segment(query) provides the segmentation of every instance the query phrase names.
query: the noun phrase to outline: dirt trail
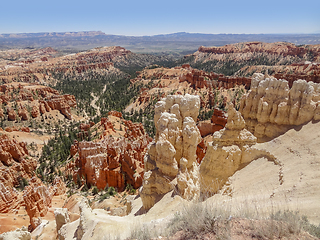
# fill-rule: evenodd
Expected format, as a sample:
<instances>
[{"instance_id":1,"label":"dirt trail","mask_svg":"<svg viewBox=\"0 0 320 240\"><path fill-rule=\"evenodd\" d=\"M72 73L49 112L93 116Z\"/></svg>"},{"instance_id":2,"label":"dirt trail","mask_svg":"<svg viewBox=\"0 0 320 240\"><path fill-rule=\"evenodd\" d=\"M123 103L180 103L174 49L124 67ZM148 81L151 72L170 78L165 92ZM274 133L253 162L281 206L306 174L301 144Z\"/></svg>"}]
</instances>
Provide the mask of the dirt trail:
<instances>
[{"instance_id":1,"label":"dirt trail","mask_svg":"<svg viewBox=\"0 0 320 240\"><path fill-rule=\"evenodd\" d=\"M95 96L94 93L91 92L91 97L92 95L93 99L90 104L92 107L96 109L96 114L97 116L101 116L100 107L96 105L96 103L99 98L99 96ZM102 91L102 95L104 93L106 89L106 85L104 85L104 87Z\"/></svg>"}]
</instances>

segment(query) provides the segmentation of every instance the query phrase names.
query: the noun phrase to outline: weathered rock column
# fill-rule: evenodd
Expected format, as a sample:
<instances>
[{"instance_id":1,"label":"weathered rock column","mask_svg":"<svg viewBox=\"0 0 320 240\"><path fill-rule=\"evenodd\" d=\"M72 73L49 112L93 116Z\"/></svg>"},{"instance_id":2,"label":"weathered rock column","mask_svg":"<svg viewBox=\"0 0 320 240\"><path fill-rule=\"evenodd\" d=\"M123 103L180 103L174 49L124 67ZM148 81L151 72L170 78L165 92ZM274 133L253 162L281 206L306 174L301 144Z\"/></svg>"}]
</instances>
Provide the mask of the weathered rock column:
<instances>
[{"instance_id":1,"label":"weathered rock column","mask_svg":"<svg viewBox=\"0 0 320 240\"><path fill-rule=\"evenodd\" d=\"M240 113L235 110L232 104L229 104L228 109L228 118L226 126L213 134L213 142L209 143L206 154L202 161L200 166L201 186L201 194L208 195L215 194L226 183L227 179L237 171L241 165L252 161L254 158L250 147L256 143L256 137L252 135L249 131L245 129L245 122ZM258 152L254 149L254 153Z\"/></svg>"},{"instance_id":2,"label":"weathered rock column","mask_svg":"<svg viewBox=\"0 0 320 240\"><path fill-rule=\"evenodd\" d=\"M166 193L176 188L179 194L184 198L190 200L199 196L199 167L196 160L196 149L201 140L200 132L196 126L196 122L200 106L200 97L187 94L185 96L175 95L170 95L158 102L155 107L155 114L154 119L157 132L156 133L155 141L149 147L148 153L145 157L145 170L143 186L140 192L144 208L149 209Z\"/></svg>"}]
</instances>

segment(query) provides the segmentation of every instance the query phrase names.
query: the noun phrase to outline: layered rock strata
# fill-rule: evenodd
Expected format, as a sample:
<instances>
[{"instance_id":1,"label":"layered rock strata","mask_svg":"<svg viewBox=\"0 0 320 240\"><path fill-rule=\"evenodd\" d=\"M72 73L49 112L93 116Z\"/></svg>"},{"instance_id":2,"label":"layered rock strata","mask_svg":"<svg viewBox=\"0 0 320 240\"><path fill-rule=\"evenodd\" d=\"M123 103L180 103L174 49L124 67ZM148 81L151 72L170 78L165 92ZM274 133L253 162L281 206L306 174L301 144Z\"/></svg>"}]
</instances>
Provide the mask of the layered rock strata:
<instances>
[{"instance_id":1,"label":"layered rock strata","mask_svg":"<svg viewBox=\"0 0 320 240\"><path fill-rule=\"evenodd\" d=\"M308 121L320 119L320 84L300 80L294 81L291 88L289 88L288 81L260 74L254 74L253 77L250 91L242 97L239 111L241 112L246 122L246 127L259 138L267 137L269 138L273 138L283 133L293 126L307 123Z\"/></svg>"},{"instance_id":2,"label":"layered rock strata","mask_svg":"<svg viewBox=\"0 0 320 240\"><path fill-rule=\"evenodd\" d=\"M155 140L149 147L148 153L145 157L145 170L143 186L140 193L144 208L149 209L154 205L159 198L176 187L179 194L184 198L190 200L199 196L199 170L196 153L197 147L201 140L200 132L196 126L196 122L200 106L200 97L187 94L185 96L177 95L170 95L158 102L155 107L155 112L154 121L157 130Z\"/></svg>"},{"instance_id":3,"label":"layered rock strata","mask_svg":"<svg viewBox=\"0 0 320 240\"><path fill-rule=\"evenodd\" d=\"M126 184L130 184L135 188L141 187L144 171L143 172L144 166L143 159L148 145L152 140L145 132L142 125L121 119L126 126L126 136L118 139L108 136L97 142L87 142L89 141L76 142L71 146L72 155L76 155L78 153L74 162L70 162L67 167L68 173L72 175L75 181L80 177L84 177L87 185L92 186L96 186L100 189L103 189L107 186L116 188L119 190L123 190ZM106 117L101 120L101 124L107 130L115 131L112 124Z\"/></svg>"},{"instance_id":4,"label":"layered rock strata","mask_svg":"<svg viewBox=\"0 0 320 240\"><path fill-rule=\"evenodd\" d=\"M179 78L179 82L183 82L185 81L191 84L191 87L197 90L197 89L213 87L215 88L217 87L221 88L222 87L227 89L235 87L237 85L242 85L246 87L248 90L249 86L250 88L251 78L246 77L230 76L225 76L222 74L213 73L213 72L209 73L204 71L190 68L191 71L185 74L182 74Z\"/></svg>"},{"instance_id":5,"label":"layered rock strata","mask_svg":"<svg viewBox=\"0 0 320 240\"><path fill-rule=\"evenodd\" d=\"M22 121L26 121L31 117L36 118L44 114L53 110L59 110L66 118L71 119L71 107L76 107L76 101L74 95L60 95L59 92L49 87L34 84L20 83L7 83L9 84L0 85L0 107L2 102L7 105L6 111L8 120L13 121L17 120L18 115ZM1 107L0 113L0 117L4 117L3 110Z\"/></svg>"}]
</instances>

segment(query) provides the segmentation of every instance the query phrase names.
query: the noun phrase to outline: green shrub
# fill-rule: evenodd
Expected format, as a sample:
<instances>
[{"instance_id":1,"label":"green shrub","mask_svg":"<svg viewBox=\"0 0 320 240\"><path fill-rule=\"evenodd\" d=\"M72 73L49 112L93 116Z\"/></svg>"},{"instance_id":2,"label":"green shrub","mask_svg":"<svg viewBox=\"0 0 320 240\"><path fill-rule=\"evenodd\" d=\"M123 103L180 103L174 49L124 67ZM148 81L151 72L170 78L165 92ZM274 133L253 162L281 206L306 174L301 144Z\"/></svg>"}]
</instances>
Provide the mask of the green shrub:
<instances>
[{"instance_id":1,"label":"green shrub","mask_svg":"<svg viewBox=\"0 0 320 240\"><path fill-rule=\"evenodd\" d=\"M99 189L95 186L92 188L92 194L95 195L99 193Z\"/></svg>"},{"instance_id":2,"label":"green shrub","mask_svg":"<svg viewBox=\"0 0 320 240\"><path fill-rule=\"evenodd\" d=\"M25 186L28 186L29 184L27 180L27 178L26 180L23 176L22 178L20 177L18 181L19 181L19 186L18 187L22 192L24 190Z\"/></svg>"}]
</instances>

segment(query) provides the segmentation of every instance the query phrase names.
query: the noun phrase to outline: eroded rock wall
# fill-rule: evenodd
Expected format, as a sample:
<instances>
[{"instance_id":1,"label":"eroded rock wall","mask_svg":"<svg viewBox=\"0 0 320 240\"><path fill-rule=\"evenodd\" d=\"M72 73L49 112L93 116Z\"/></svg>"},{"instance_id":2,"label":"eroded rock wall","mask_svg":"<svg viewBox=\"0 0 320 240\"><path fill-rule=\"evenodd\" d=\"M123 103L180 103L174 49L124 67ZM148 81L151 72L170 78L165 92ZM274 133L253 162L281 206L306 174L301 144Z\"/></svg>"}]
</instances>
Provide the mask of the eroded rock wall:
<instances>
[{"instance_id":1,"label":"eroded rock wall","mask_svg":"<svg viewBox=\"0 0 320 240\"><path fill-rule=\"evenodd\" d=\"M290 89L289 86L288 81L260 74L254 74L253 77L250 91L242 97L239 111L241 112L246 122L246 127L259 138L267 137L269 138L273 138L283 133L293 126L304 124L312 120L320 120L320 84L300 80L294 81Z\"/></svg>"},{"instance_id":2,"label":"eroded rock wall","mask_svg":"<svg viewBox=\"0 0 320 240\"><path fill-rule=\"evenodd\" d=\"M185 81L191 84L191 87L197 90L197 89L213 87L216 88L216 87L220 88L222 87L228 89L233 88L238 85L242 85L246 87L248 90L249 86L250 88L251 78L246 77L232 76L224 76L223 74L219 74L211 72L206 72L202 70L193 69L189 67L190 71L186 74L182 74L179 78L179 82L183 82Z\"/></svg>"},{"instance_id":3,"label":"eroded rock wall","mask_svg":"<svg viewBox=\"0 0 320 240\"><path fill-rule=\"evenodd\" d=\"M61 195L65 193L66 189L65 185L59 177L54 178L53 186L48 187L43 184L37 177L32 177L29 181L23 192L23 199L25 208L30 219L29 231L33 231L36 227L40 225L42 221L41 217L43 217L47 214L51 204L53 196L57 195Z\"/></svg>"},{"instance_id":4,"label":"eroded rock wall","mask_svg":"<svg viewBox=\"0 0 320 240\"><path fill-rule=\"evenodd\" d=\"M152 140L144 131L142 124L133 123L120 118L126 127L126 132L125 136L117 139L110 136L105 136L102 140L95 142L81 141L83 142L76 142L71 146L72 155L77 155L74 162L70 162L67 168L68 174L72 174L75 181L80 177L84 177L86 182L90 186L96 186L100 189L104 189L106 186L118 188L116 189L121 190L125 189L125 184L130 184L135 188L141 187L144 171L143 172L144 166L143 159L148 145ZM102 118L100 124L104 126L105 130L115 131L111 122L106 118ZM86 127L90 128L90 124Z\"/></svg>"},{"instance_id":5,"label":"eroded rock wall","mask_svg":"<svg viewBox=\"0 0 320 240\"><path fill-rule=\"evenodd\" d=\"M197 145L201 142L201 136L196 124L197 117L199 112L200 104L200 97L187 94L185 96L177 95L170 95L158 102L155 107L155 112L154 121L157 130L155 140L149 147L148 153L145 157L145 170L143 186L140 193L144 208L149 210L162 195L176 188L180 195L184 198L190 200L199 196L199 170L196 153L197 149Z\"/></svg>"},{"instance_id":6,"label":"eroded rock wall","mask_svg":"<svg viewBox=\"0 0 320 240\"><path fill-rule=\"evenodd\" d=\"M19 185L19 181L23 178L28 179L33 176L34 172L36 168L37 164L36 160L28 156L28 151L26 147L26 144L22 142L18 142L14 139L10 139L6 134L0 136L0 182L6 187L12 188Z\"/></svg>"}]
</instances>

